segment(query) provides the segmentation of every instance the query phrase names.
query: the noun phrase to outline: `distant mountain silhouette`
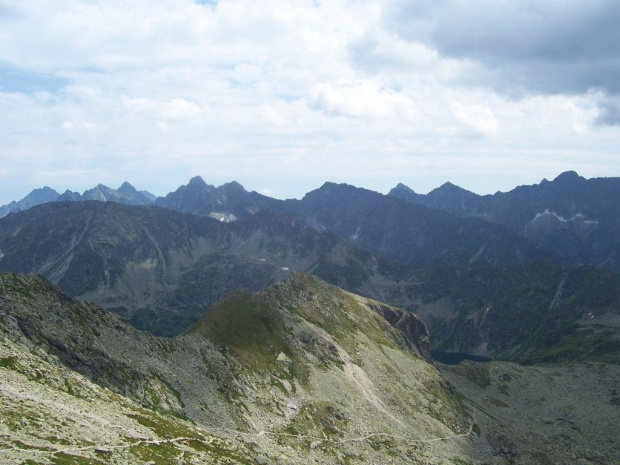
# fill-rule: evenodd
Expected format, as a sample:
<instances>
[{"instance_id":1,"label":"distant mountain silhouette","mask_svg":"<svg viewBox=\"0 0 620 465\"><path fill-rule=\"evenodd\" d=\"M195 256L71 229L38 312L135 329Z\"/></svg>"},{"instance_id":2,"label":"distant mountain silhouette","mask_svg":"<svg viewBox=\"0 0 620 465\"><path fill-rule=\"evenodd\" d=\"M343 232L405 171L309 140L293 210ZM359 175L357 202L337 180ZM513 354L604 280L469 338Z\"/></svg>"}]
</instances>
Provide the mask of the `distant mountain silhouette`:
<instances>
[{"instance_id":1,"label":"distant mountain silhouette","mask_svg":"<svg viewBox=\"0 0 620 465\"><path fill-rule=\"evenodd\" d=\"M86 200L113 201L129 205L151 205L157 197L146 191L137 191L129 182L125 182L116 190L101 184L91 189L87 190L82 194L68 190L61 194L54 190L48 187L39 188L32 191L20 201L14 201L7 205L0 207L0 218L7 216L8 214L26 210L35 206L51 202L78 201Z\"/></svg>"}]
</instances>

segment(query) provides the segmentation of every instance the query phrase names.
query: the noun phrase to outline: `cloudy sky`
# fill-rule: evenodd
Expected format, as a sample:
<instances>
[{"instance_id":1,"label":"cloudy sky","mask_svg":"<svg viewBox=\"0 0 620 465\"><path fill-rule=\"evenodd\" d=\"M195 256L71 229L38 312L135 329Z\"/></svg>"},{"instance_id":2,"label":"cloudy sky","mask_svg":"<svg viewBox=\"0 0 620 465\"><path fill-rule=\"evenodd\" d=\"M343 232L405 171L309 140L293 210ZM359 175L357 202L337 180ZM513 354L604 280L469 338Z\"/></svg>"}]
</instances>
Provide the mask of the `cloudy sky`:
<instances>
[{"instance_id":1,"label":"cloudy sky","mask_svg":"<svg viewBox=\"0 0 620 465\"><path fill-rule=\"evenodd\" d=\"M620 8L618 0L211 0L106 0L0 0L0 205L41 186L82 191L100 182L116 188L125 180L161 196L198 174L214 185L236 179L247 188L279 197L298 197L328 180L353 184L384 192L400 181L423 193L449 180L477 193L490 193L540 181L571 169L587 177L620 176Z\"/></svg>"}]
</instances>

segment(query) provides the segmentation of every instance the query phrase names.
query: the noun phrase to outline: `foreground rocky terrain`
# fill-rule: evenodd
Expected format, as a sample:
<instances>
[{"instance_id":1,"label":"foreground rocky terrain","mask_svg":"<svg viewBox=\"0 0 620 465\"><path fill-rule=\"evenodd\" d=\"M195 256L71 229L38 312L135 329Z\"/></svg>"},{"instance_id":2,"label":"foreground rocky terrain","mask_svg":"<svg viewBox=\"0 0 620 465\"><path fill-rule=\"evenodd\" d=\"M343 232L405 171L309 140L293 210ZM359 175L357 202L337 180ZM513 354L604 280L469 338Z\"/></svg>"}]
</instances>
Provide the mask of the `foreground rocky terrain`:
<instances>
[{"instance_id":1,"label":"foreground rocky terrain","mask_svg":"<svg viewBox=\"0 0 620 465\"><path fill-rule=\"evenodd\" d=\"M618 365L593 363L563 365L525 366L503 362L492 362L483 364L467 361L455 366L441 366L440 370L464 398L463 402L474 410L476 423L492 450L496 461L507 463L549 464L620 464L620 444L617 433L620 415L620 391L618 383L620 372Z\"/></svg>"},{"instance_id":2,"label":"foreground rocky terrain","mask_svg":"<svg viewBox=\"0 0 620 465\"><path fill-rule=\"evenodd\" d=\"M184 335L173 339L160 339L138 331L113 314L69 298L40 278L9 273L0 276L0 458L3 463L283 463L412 463L416 464L547 463L620 464L620 452L615 435L620 422L620 399L616 381L620 374L617 365L595 364L537 367L526 367L504 362L435 367L429 363L428 332L414 315L343 291L308 275L296 274L256 295L244 290L230 294Z\"/></svg>"},{"instance_id":3,"label":"foreground rocky terrain","mask_svg":"<svg viewBox=\"0 0 620 465\"><path fill-rule=\"evenodd\" d=\"M225 298L184 336L163 340L134 329L117 316L95 306L70 299L42 279L8 273L0 278L0 323L2 342L2 454L19 464L26 457L36 457L35 461L76 462L75 456L108 462L154 460L158 463L191 461L219 454L220 463L306 463L314 461L321 463L439 463L443 460L463 460L478 456L471 418L448 383L429 362L427 329L412 314L347 293L304 274L295 274L283 282L257 294L240 291Z\"/></svg>"}]
</instances>

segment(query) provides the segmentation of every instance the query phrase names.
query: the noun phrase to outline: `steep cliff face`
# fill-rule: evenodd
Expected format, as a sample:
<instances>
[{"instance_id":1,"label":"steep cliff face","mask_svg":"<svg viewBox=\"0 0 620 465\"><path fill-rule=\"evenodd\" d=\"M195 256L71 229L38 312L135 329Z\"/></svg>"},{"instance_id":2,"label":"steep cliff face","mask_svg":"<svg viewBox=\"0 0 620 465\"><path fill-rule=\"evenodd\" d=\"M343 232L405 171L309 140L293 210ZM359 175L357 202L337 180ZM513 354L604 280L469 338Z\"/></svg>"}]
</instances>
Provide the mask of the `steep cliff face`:
<instances>
[{"instance_id":1,"label":"steep cliff face","mask_svg":"<svg viewBox=\"0 0 620 465\"><path fill-rule=\"evenodd\" d=\"M416 316L410 312L408 312L384 305L369 304L372 308L392 325L399 330L405 342L406 346L427 361L431 362L430 347L429 341L430 337L429 333L423 322Z\"/></svg>"}]
</instances>

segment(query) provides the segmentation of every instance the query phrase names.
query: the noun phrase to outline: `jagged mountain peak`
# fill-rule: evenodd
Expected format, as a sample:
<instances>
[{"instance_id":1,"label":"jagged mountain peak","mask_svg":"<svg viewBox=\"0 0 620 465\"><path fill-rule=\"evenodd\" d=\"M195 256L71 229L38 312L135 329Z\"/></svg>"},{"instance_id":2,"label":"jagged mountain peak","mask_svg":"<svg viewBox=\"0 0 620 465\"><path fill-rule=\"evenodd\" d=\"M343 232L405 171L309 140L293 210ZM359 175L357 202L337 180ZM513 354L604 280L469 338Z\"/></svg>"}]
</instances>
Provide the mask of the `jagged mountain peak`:
<instances>
[{"instance_id":1,"label":"jagged mountain peak","mask_svg":"<svg viewBox=\"0 0 620 465\"><path fill-rule=\"evenodd\" d=\"M418 194L412 189L403 183L400 183L389 191L388 196L401 199L407 201L415 203L419 203L419 199L423 199L425 196Z\"/></svg>"},{"instance_id":2,"label":"jagged mountain peak","mask_svg":"<svg viewBox=\"0 0 620 465\"><path fill-rule=\"evenodd\" d=\"M240 183L233 181L217 187L208 184L199 176L194 176L187 185L182 186L175 191L157 199L155 205L186 213L190 213L200 216L208 216L223 221L234 221L240 218L246 218L260 209L263 203L271 201L272 199L248 193Z\"/></svg>"},{"instance_id":3,"label":"jagged mountain peak","mask_svg":"<svg viewBox=\"0 0 620 465\"><path fill-rule=\"evenodd\" d=\"M315 190L316 191L328 191L334 189L340 189L344 190L357 189L357 187L346 183L338 183L329 181L324 183L321 187Z\"/></svg>"},{"instance_id":4,"label":"jagged mountain peak","mask_svg":"<svg viewBox=\"0 0 620 465\"><path fill-rule=\"evenodd\" d=\"M226 183L218 187L218 189L222 190L228 193L247 193L246 189L238 182L236 181L233 181Z\"/></svg>"},{"instance_id":5,"label":"jagged mountain peak","mask_svg":"<svg viewBox=\"0 0 620 465\"><path fill-rule=\"evenodd\" d=\"M345 183L325 182L322 186L307 193L302 200L320 197L330 196L336 193L341 194L351 194L383 196L377 192Z\"/></svg>"},{"instance_id":6,"label":"jagged mountain peak","mask_svg":"<svg viewBox=\"0 0 620 465\"><path fill-rule=\"evenodd\" d=\"M435 194L442 193L465 193L474 196L479 197L478 195L448 181L443 184L439 187L431 191L428 195L431 196Z\"/></svg>"},{"instance_id":7,"label":"jagged mountain peak","mask_svg":"<svg viewBox=\"0 0 620 465\"><path fill-rule=\"evenodd\" d=\"M393 191L403 191L411 193L415 193L415 191L408 186L402 183L398 183L392 190Z\"/></svg>"},{"instance_id":8,"label":"jagged mountain peak","mask_svg":"<svg viewBox=\"0 0 620 465\"><path fill-rule=\"evenodd\" d=\"M188 186L192 186L194 187L201 186L205 187L209 186L204 180L201 176L198 175L193 177L189 180Z\"/></svg>"},{"instance_id":9,"label":"jagged mountain peak","mask_svg":"<svg viewBox=\"0 0 620 465\"><path fill-rule=\"evenodd\" d=\"M566 171L557 176L553 181L554 184L566 185L570 185L586 181L587 180L574 171Z\"/></svg>"},{"instance_id":10,"label":"jagged mountain peak","mask_svg":"<svg viewBox=\"0 0 620 465\"><path fill-rule=\"evenodd\" d=\"M554 181L571 179L578 179L583 178L575 171L571 170L560 173L554 180Z\"/></svg>"},{"instance_id":11,"label":"jagged mountain peak","mask_svg":"<svg viewBox=\"0 0 620 465\"><path fill-rule=\"evenodd\" d=\"M9 205L0 206L0 218L4 217L10 213L22 211L43 203L52 202L58 199L59 193L55 190L47 186L32 190L29 194L19 201L14 201L8 204Z\"/></svg>"},{"instance_id":12,"label":"jagged mountain peak","mask_svg":"<svg viewBox=\"0 0 620 465\"><path fill-rule=\"evenodd\" d=\"M130 192L132 193L137 192L134 186L129 183L128 181L124 181L121 186L116 190L119 192Z\"/></svg>"},{"instance_id":13,"label":"jagged mountain peak","mask_svg":"<svg viewBox=\"0 0 620 465\"><path fill-rule=\"evenodd\" d=\"M31 193L31 194L34 193L56 193L57 195L57 191L48 186L43 186L45 187L34 189Z\"/></svg>"}]
</instances>

